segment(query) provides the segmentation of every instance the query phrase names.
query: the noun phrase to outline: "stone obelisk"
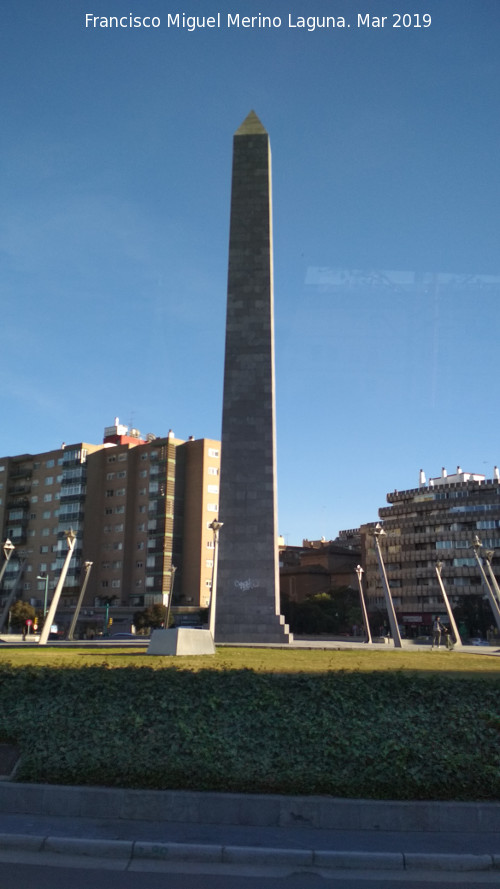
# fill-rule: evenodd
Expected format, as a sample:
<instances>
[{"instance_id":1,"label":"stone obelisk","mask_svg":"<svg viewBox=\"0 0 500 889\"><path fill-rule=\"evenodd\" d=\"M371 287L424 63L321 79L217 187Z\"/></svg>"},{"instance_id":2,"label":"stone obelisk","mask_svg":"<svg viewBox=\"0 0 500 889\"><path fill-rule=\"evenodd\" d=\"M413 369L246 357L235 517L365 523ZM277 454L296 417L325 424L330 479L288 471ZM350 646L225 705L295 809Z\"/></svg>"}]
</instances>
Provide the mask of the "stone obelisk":
<instances>
[{"instance_id":1,"label":"stone obelisk","mask_svg":"<svg viewBox=\"0 0 500 889\"><path fill-rule=\"evenodd\" d=\"M219 515L221 523L215 627L215 642L289 642L291 637L280 613L277 517L274 350L271 169L269 136L253 110L234 134L229 253Z\"/></svg>"}]
</instances>

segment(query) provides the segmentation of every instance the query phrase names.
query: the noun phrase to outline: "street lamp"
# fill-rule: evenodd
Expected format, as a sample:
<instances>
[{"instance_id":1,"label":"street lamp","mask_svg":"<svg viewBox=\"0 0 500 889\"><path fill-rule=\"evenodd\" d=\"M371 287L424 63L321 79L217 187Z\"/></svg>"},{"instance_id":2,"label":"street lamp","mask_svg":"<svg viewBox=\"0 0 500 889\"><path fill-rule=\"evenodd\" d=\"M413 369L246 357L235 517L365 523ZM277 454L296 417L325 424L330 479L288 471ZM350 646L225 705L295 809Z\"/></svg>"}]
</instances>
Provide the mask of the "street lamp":
<instances>
[{"instance_id":1,"label":"street lamp","mask_svg":"<svg viewBox=\"0 0 500 889\"><path fill-rule=\"evenodd\" d=\"M167 630L169 625L170 613L173 595L174 583L175 578L176 566L171 565L170 574L170 586L168 596L168 604L166 605L165 628Z\"/></svg>"},{"instance_id":2,"label":"street lamp","mask_svg":"<svg viewBox=\"0 0 500 889\"><path fill-rule=\"evenodd\" d=\"M1 583L8 563L15 549L15 547L9 539L6 540L2 547L5 559L1 569L0 570L0 585Z\"/></svg>"},{"instance_id":3,"label":"street lamp","mask_svg":"<svg viewBox=\"0 0 500 889\"><path fill-rule=\"evenodd\" d=\"M402 643L398 626L392 597L387 577L385 566L382 555L379 538L385 536L385 532L378 522L374 530L374 537L376 553L380 571L389 621L392 636L395 647L402 648Z\"/></svg>"},{"instance_id":4,"label":"street lamp","mask_svg":"<svg viewBox=\"0 0 500 889\"><path fill-rule=\"evenodd\" d=\"M68 550L52 600L39 640L39 645L46 645L51 627L53 622L66 577L72 555L75 547L77 536L73 530L69 529L65 534Z\"/></svg>"},{"instance_id":5,"label":"street lamp","mask_svg":"<svg viewBox=\"0 0 500 889\"><path fill-rule=\"evenodd\" d=\"M483 554L487 564L488 570L494 590L500 603L500 589L493 571L492 564L492 560L495 554L494 550L485 550Z\"/></svg>"},{"instance_id":6,"label":"street lamp","mask_svg":"<svg viewBox=\"0 0 500 889\"><path fill-rule=\"evenodd\" d=\"M482 549L483 545L478 536L476 534L472 546L474 553L482 578L485 590L490 603L493 614L498 629L500 632L500 607L498 602L488 580L480 555L480 550Z\"/></svg>"},{"instance_id":7,"label":"street lamp","mask_svg":"<svg viewBox=\"0 0 500 889\"><path fill-rule=\"evenodd\" d=\"M81 589L75 610L67 637L68 640L73 640L74 632L81 608L89 578L93 562L87 561L83 563L84 577Z\"/></svg>"},{"instance_id":8,"label":"street lamp","mask_svg":"<svg viewBox=\"0 0 500 889\"><path fill-rule=\"evenodd\" d=\"M367 636L367 642L370 643L372 642L371 634L368 617L365 601L363 590L362 580L362 576L364 572L361 565L357 565L355 570L357 574L359 587L361 605Z\"/></svg>"},{"instance_id":9,"label":"street lamp","mask_svg":"<svg viewBox=\"0 0 500 889\"><path fill-rule=\"evenodd\" d=\"M436 574L443 598L448 614L450 622L455 638L455 643L456 647L462 647L462 641L458 629L444 585L441 574L443 565L442 561L438 561L436 565Z\"/></svg>"},{"instance_id":10,"label":"street lamp","mask_svg":"<svg viewBox=\"0 0 500 889\"><path fill-rule=\"evenodd\" d=\"M8 594L5 602L3 611L0 617L0 631L3 630L7 617L9 620L9 626L10 624L10 609L16 597L18 588L20 584L27 561L27 559L23 556L20 562L17 574L13 585Z\"/></svg>"},{"instance_id":11,"label":"street lamp","mask_svg":"<svg viewBox=\"0 0 500 889\"><path fill-rule=\"evenodd\" d=\"M45 582L44 596L44 600L43 617L45 621L47 611L48 593L49 574L45 575L38 575L36 580L41 580Z\"/></svg>"},{"instance_id":12,"label":"street lamp","mask_svg":"<svg viewBox=\"0 0 500 889\"><path fill-rule=\"evenodd\" d=\"M208 527L213 531L214 547L214 553L212 569L212 574L211 591L209 611L209 630L214 640L215 634L216 599L217 570L218 564L218 556L219 536L220 530L223 526L223 523L214 519Z\"/></svg>"}]
</instances>

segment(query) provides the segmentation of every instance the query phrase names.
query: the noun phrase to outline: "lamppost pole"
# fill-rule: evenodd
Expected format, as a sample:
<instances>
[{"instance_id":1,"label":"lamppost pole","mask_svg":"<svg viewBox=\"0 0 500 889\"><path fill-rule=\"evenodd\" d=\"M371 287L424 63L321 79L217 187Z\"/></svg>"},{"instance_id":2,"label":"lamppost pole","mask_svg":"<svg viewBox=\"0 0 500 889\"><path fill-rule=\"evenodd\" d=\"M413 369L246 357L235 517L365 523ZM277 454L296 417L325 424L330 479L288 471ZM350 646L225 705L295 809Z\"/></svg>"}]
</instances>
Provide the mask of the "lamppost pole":
<instances>
[{"instance_id":1,"label":"lamppost pole","mask_svg":"<svg viewBox=\"0 0 500 889\"><path fill-rule=\"evenodd\" d=\"M86 561L83 566L84 572L84 578L78 600L75 610L67 636L67 640L72 640L83 601L90 574L93 563L94 562Z\"/></svg>"},{"instance_id":2,"label":"lamppost pole","mask_svg":"<svg viewBox=\"0 0 500 889\"><path fill-rule=\"evenodd\" d=\"M402 648L402 643L398 626L392 597L387 577L385 566L383 559L379 540L380 536L385 536L385 532L378 522L374 530L374 537L376 553L380 571L385 598L391 632L395 647Z\"/></svg>"},{"instance_id":3,"label":"lamppost pole","mask_svg":"<svg viewBox=\"0 0 500 889\"><path fill-rule=\"evenodd\" d=\"M19 568L14 583L5 603L4 609L0 618L0 631L2 631L6 621L10 614L10 609L14 600L23 575L27 560L23 558L19 565Z\"/></svg>"},{"instance_id":4,"label":"lamppost pole","mask_svg":"<svg viewBox=\"0 0 500 889\"><path fill-rule=\"evenodd\" d=\"M49 575L48 574L42 575L37 576L37 580L42 580L45 582L44 595L44 601L43 616L44 621L47 613L48 591Z\"/></svg>"},{"instance_id":5,"label":"lamppost pole","mask_svg":"<svg viewBox=\"0 0 500 889\"><path fill-rule=\"evenodd\" d=\"M365 601L363 590L362 580L362 576L364 572L362 566L358 564L355 569L357 574L359 587L361 605L365 626L367 637L367 642L370 643L372 642L371 634L368 617Z\"/></svg>"},{"instance_id":6,"label":"lamppost pole","mask_svg":"<svg viewBox=\"0 0 500 889\"><path fill-rule=\"evenodd\" d=\"M214 548L214 553L212 571L211 593L209 611L209 630L214 640L215 635L216 600L217 584L218 551L220 530L223 526L223 523L214 519L209 526L213 530Z\"/></svg>"},{"instance_id":7,"label":"lamppost pole","mask_svg":"<svg viewBox=\"0 0 500 889\"><path fill-rule=\"evenodd\" d=\"M485 590L487 594L498 630L500 631L500 607L491 587L488 581L480 555L480 550L483 546L478 536L476 534L472 546L476 560L482 577Z\"/></svg>"},{"instance_id":8,"label":"lamppost pole","mask_svg":"<svg viewBox=\"0 0 500 889\"><path fill-rule=\"evenodd\" d=\"M492 585L498 601L500 602L500 588L497 582L492 566L492 560L494 556L494 550L485 550L483 554L486 561Z\"/></svg>"},{"instance_id":9,"label":"lamppost pole","mask_svg":"<svg viewBox=\"0 0 500 889\"><path fill-rule=\"evenodd\" d=\"M68 548L68 550L52 600L39 640L39 645L46 645L57 608L64 584L69 565L77 539L75 532L71 529L65 532Z\"/></svg>"},{"instance_id":10,"label":"lamppost pole","mask_svg":"<svg viewBox=\"0 0 500 889\"><path fill-rule=\"evenodd\" d=\"M9 539L6 540L2 547L5 559L0 570L0 585L9 561L15 549L15 547Z\"/></svg>"},{"instance_id":11,"label":"lamppost pole","mask_svg":"<svg viewBox=\"0 0 500 889\"><path fill-rule=\"evenodd\" d=\"M438 561L435 568L438 581L449 618L450 622L455 638L455 643L456 647L462 647L462 641L458 629L444 585L442 578L442 562Z\"/></svg>"},{"instance_id":12,"label":"lamppost pole","mask_svg":"<svg viewBox=\"0 0 500 889\"><path fill-rule=\"evenodd\" d=\"M166 631L169 625L170 613L173 595L175 575L177 569L175 565L171 565L170 572L170 587L168 597L168 604L166 609L165 626Z\"/></svg>"}]
</instances>

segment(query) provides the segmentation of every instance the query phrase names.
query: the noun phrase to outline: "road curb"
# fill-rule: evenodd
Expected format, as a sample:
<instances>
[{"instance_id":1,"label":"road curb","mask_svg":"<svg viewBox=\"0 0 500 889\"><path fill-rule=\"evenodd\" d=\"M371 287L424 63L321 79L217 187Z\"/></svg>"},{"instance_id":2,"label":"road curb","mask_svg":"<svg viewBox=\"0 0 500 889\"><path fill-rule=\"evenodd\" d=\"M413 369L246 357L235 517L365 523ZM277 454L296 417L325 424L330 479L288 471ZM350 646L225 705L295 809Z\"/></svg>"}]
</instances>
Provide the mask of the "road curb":
<instances>
[{"instance_id":1,"label":"road curb","mask_svg":"<svg viewBox=\"0 0 500 889\"><path fill-rule=\"evenodd\" d=\"M150 790L0 782L0 811L4 814L19 814L141 821L212 824L254 827L295 827L320 829L439 832L460 832L467 833L500 832L500 802L406 801L353 799L316 796L228 793L205 791Z\"/></svg>"},{"instance_id":2,"label":"road curb","mask_svg":"<svg viewBox=\"0 0 500 889\"><path fill-rule=\"evenodd\" d=\"M317 850L179 843L158 843L142 841L110 840L73 837L38 836L2 833L0 837L0 852L9 851L49 853L73 857L122 860L132 862L151 861L229 864L281 867L285 866L323 869L328 870L373 870L382 871L407 870L461 872L480 872L500 870L500 855L411 853Z\"/></svg>"}]
</instances>

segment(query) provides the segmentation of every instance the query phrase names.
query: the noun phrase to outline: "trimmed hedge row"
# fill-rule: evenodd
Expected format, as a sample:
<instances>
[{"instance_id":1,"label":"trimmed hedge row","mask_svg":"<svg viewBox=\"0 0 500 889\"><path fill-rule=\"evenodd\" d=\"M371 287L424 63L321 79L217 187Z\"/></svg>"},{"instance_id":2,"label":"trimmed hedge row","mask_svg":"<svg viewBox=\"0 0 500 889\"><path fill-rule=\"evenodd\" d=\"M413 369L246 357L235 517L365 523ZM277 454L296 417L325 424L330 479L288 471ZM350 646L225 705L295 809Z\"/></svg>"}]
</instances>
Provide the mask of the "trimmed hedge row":
<instances>
[{"instance_id":1,"label":"trimmed hedge row","mask_svg":"<svg viewBox=\"0 0 500 889\"><path fill-rule=\"evenodd\" d=\"M0 740L16 742L23 753L16 780L65 784L329 795L355 798L494 800L500 798L500 726L498 681L441 676L425 677L396 673L260 674L249 670L184 672L175 669L155 670L147 667L108 669L104 666L60 670L48 667L0 668Z\"/></svg>"}]
</instances>

